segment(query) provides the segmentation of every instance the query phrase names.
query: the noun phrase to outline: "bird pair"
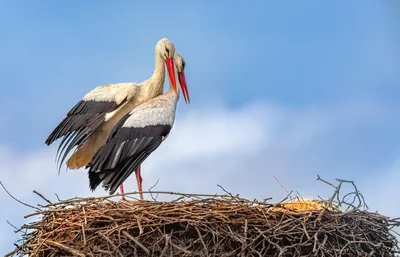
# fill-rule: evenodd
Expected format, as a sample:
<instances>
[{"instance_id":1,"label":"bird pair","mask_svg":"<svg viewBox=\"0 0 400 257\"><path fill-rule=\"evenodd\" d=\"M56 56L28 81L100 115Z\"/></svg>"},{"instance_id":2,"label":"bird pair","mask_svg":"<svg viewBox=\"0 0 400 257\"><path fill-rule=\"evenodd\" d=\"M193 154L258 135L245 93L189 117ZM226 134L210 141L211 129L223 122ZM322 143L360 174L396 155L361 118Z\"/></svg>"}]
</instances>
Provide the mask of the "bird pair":
<instances>
[{"instance_id":1,"label":"bird pair","mask_svg":"<svg viewBox=\"0 0 400 257\"><path fill-rule=\"evenodd\" d=\"M185 67L185 59L175 51L175 46L170 40L163 38L155 45L155 66L153 74L150 78L140 83L125 83L109 84L97 87L89 92L68 112L66 116L48 137L45 143L49 145L58 139L63 138L57 150L58 162L61 158L59 170L71 150L76 149L65 164L70 169L88 168L90 190L94 191L102 182L104 189L113 195L119 186L123 196L124 193L123 182L135 171L137 183L140 194L140 199L143 200L142 188L141 165L152 152L157 149L169 134L174 122L177 103L181 89L186 103L190 102L184 71ZM170 89L163 95L163 89L165 78L165 65L170 81ZM177 86L176 77L178 78L179 86Z\"/></svg>"}]
</instances>

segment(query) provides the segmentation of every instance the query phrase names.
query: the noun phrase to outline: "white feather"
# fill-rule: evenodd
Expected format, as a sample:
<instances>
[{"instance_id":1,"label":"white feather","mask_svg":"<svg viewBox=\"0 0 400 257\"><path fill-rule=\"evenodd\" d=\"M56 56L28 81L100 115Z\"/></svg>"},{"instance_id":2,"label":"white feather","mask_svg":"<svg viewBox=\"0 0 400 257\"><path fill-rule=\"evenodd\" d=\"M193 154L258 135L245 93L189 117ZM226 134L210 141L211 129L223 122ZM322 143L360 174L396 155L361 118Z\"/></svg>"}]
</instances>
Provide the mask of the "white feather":
<instances>
[{"instance_id":1,"label":"white feather","mask_svg":"<svg viewBox=\"0 0 400 257\"><path fill-rule=\"evenodd\" d=\"M123 141L119 146L117 151L114 157L114 159L112 165L112 166L116 166L117 163L121 154L123 148L126 142L127 141Z\"/></svg>"},{"instance_id":2,"label":"white feather","mask_svg":"<svg viewBox=\"0 0 400 257\"><path fill-rule=\"evenodd\" d=\"M126 120L122 127L137 127L139 128L151 125L170 125L172 128L174 121L175 117L175 113L177 101L177 96L171 92L164 94L145 103L137 107L129 113L130 117Z\"/></svg>"},{"instance_id":3,"label":"white feather","mask_svg":"<svg viewBox=\"0 0 400 257\"><path fill-rule=\"evenodd\" d=\"M97 87L92 90L85 95L81 100L88 101L102 101L115 102L119 104L125 99L131 99L135 95L139 88L137 83L117 83L115 84L109 84Z\"/></svg>"}]
</instances>

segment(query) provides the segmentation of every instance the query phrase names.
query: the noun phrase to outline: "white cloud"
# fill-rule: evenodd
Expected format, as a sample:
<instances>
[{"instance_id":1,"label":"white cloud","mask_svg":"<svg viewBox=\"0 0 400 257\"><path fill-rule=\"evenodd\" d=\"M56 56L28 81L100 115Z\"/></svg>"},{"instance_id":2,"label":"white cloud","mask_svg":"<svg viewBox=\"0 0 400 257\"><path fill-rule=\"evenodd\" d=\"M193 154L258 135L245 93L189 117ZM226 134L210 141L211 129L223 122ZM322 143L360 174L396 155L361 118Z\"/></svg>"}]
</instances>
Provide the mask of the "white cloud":
<instances>
[{"instance_id":1,"label":"white cloud","mask_svg":"<svg viewBox=\"0 0 400 257\"><path fill-rule=\"evenodd\" d=\"M192 109L179 116L169 138L147 159L142 168L145 189L149 188L159 179L157 190L205 193L223 193L217 184L221 185L234 194L238 193L245 197L260 199L273 196L276 202L287 194L272 176L272 172L288 190L298 190L303 197L330 196L331 188L315 180L317 173L331 181L336 177L352 179L355 175L351 173L352 163L342 163L339 174L333 167L343 157L338 153L331 153L324 140L331 132L345 128L357 126L359 122L374 122L381 116L369 110L378 110L382 114L386 112L385 108L374 108L365 103L363 108L355 108L354 102L337 106L314 107L296 110L263 102L259 102L232 110L220 104L215 107ZM76 196L92 196L105 194L101 187L94 193L90 192L85 170L63 172L58 175L54 159L57 146L48 148L44 146L36 152L21 154L15 152L3 145L0 149L0 164L3 170L0 179L8 188L15 197L31 204L43 202L31 192L36 190L55 201L54 192L64 199ZM389 196L397 193L398 163L390 166L364 172L372 175L357 178L357 184L367 197L367 201L372 209L391 216L400 216L400 209L396 207ZM2 249L11 250L13 241L17 238L13 233L13 229L5 223L6 219L18 226L24 222L23 216L32 211L10 199L5 193L0 193L0 199L9 207L0 214L0 231L5 231L6 240L1 240ZM125 183L125 191L136 191L136 183L133 175ZM347 138L338 136L337 141L346 142ZM377 186L381 189L375 193ZM363 160L368 163L374 160Z\"/></svg>"}]
</instances>

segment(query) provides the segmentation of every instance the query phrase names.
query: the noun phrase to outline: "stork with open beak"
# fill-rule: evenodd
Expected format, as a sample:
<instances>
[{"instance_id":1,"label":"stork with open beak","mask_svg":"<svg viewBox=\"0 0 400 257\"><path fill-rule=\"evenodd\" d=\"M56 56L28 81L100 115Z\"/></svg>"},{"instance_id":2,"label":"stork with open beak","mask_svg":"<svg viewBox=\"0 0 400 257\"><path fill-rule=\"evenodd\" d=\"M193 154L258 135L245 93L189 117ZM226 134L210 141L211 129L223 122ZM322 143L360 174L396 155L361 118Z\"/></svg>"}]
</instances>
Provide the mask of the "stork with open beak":
<instances>
[{"instance_id":1,"label":"stork with open beak","mask_svg":"<svg viewBox=\"0 0 400 257\"><path fill-rule=\"evenodd\" d=\"M165 77L165 62L171 83L176 87L175 67L173 59L175 52L175 45L169 40L164 38L159 40L155 47L155 67L153 75L148 79L140 83L125 83L109 84L97 87L90 91L72 108L61 122L48 137L45 143L49 145L58 139L63 137L57 151L58 159L61 159L59 170L69 152L77 146L76 150L67 161L66 164L69 169L78 169L89 164L95 154L105 143L112 129L119 121L124 116L137 106L163 93ZM123 186L121 185L121 193L123 193Z\"/></svg>"},{"instance_id":2,"label":"stork with open beak","mask_svg":"<svg viewBox=\"0 0 400 257\"><path fill-rule=\"evenodd\" d=\"M101 149L97 152L89 166L89 170L88 174L90 183L90 188L93 192L101 182L106 190L112 195L116 190L135 170L138 187L140 194L140 199L143 200L142 187L142 178L140 172L140 166L151 153L156 150L169 134L174 123L177 103L179 99L180 88L187 104L190 101L184 73L185 61L181 55L175 53L175 63L177 71L179 83L179 88L171 81L169 90L165 93L140 105L123 117L113 129L107 141Z\"/></svg>"}]
</instances>

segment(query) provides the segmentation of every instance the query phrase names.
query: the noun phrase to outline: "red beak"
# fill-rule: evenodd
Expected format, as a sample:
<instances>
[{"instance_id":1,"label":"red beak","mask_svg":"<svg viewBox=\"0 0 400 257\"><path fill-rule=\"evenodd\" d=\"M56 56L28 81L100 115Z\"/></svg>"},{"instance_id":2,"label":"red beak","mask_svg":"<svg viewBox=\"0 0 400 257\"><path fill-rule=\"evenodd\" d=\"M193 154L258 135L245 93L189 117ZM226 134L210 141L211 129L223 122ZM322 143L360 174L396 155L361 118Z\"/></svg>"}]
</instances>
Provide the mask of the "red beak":
<instances>
[{"instance_id":1,"label":"red beak","mask_svg":"<svg viewBox=\"0 0 400 257\"><path fill-rule=\"evenodd\" d=\"M179 81L185 101L188 104L190 104L190 100L188 91L185 76L183 70L182 72L178 72L178 77Z\"/></svg>"},{"instance_id":2,"label":"red beak","mask_svg":"<svg viewBox=\"0 0 400 257\"><path fill-rule=\"evenodd\" d=\"M166 64L169 77L170 80L172 84L173 88L176 94L177 91L176 82L175 74L175 70L174 67L175 67L174 63L173 58L166 58L165 62Z\"/></svg>"}]
</instances>

